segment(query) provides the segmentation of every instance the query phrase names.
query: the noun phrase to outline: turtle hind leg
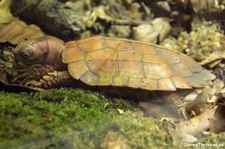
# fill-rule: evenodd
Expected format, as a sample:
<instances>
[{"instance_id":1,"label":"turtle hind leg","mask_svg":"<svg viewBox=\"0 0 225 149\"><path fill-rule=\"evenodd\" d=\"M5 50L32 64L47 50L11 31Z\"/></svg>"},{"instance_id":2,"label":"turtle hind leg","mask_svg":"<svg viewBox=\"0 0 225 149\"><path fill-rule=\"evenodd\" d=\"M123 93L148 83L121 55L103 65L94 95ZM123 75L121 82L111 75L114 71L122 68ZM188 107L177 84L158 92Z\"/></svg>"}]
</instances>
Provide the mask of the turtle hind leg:
<instances>
[{"instance_id":1,"label":"turtle hind leg","mask_svg":"<svg viewBox=\"0 0 225 149\"><path fill-rule=\"evenodd\" d=\"M185 107L187 103L183 100L185 96L186 96L193 91L191 90L178 90L175 92L151 92L150 95L150 100L145 101L141 101L139 104L140 106L143 110L146 115L150 115L158 117L169 117L185 119L188 117L185 112Z\"/></svg>"},{"instance_id":2,"label":"turtle hind leg","mask_svg":"<svg viewBox=\"0 0 225 149\"><path fill-rule=\"evenodd\" d=\"M161 117L167 117L178 118L182 118L182 115L178 112L174 110L164 102L160 102L144 101L140 101L139 104L140 107L143 111L146 116Z\"/></svg>"}]
</instances>

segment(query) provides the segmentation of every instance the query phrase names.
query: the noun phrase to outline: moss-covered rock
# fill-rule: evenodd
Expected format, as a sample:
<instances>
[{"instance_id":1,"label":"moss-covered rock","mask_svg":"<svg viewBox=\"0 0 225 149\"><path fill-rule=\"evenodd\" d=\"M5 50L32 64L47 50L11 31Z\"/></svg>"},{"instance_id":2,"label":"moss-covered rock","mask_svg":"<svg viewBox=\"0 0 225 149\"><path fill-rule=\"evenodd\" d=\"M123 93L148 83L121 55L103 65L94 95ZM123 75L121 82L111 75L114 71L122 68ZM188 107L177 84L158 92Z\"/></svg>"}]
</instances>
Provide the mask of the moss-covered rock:
<instances>
[{"instance_id":1,"label":"moss-covered rock","mask_svg":"<svg viewBox=\"0 0 225 149\"><path fill-rule=\"evenodd\" d=\"M0 148L32 148L36 149L43 148L91 148L99 148L107 145L106 139L113 131L114 140L119 140L122 145L134 148L148 148L154 146L161 148L180 148L180 146L176 147L172 146L172 137L167 132L163 123L156 119L148 117L144 117L142 112L138 109L136 104L129 101L118 99L107 98L97 93L75 89L65 89L52 89L47 91L41 92L7 93L9 92L0 91ZM209 143L220 144L224 142L225 134L220 134L205 138L200 139L200 143ZM192 148L186 144L185 148Z\"/></svg>"},{"instance_id":2,"label":"moss-covered rock","mask_svg":"<svg viewBox=\"0 0 225 149\"><path fill-rule=\"evenodd\" d=\"M0 102L0 143L2 148L18 147L37 148L55 147L64 148L99 148L103 142L106 135L109 130L115 131L121 136L126 139L128 144L133 148L144 148L153 145L162 146L167 138L167 133L156 126L157 120L151 119L143 116L142 112L136 108L136 104L124 100L114 99L108 99L101 95L87 91L72 89L55 89L43 92L20 93L22 94L9 93L1 91Z\"/></svg>"}]
</instances>

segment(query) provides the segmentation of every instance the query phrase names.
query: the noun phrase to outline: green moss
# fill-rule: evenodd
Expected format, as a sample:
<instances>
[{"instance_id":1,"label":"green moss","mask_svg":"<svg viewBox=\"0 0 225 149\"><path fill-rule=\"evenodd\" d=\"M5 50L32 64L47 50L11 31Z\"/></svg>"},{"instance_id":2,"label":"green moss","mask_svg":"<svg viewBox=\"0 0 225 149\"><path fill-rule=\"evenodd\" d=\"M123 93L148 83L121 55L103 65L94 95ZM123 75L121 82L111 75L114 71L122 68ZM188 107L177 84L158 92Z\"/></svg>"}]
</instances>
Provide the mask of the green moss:
<instances>
[{"instance_id":1,"label":"green moss","mask_svg":"<svg viewBox=\"0 0 225 149\"><path fill-rule=\"evenodd\" d=\"M159 122L155 119L144 117L142 113L135 104L124 100L114 99L109 99L99 94L87 91L72 89L54 89L44 92L19 93L19 94L0 91L0 148L80 148L99 148L103 141L108 131L111 130L119 133L119 135L126 139L131 148L148 148L151 146L157 146L163 148L171 147L172 141L170 136L162 128ZM118 109L124 111L121 115Z\"/></svg>"}]
</instances>

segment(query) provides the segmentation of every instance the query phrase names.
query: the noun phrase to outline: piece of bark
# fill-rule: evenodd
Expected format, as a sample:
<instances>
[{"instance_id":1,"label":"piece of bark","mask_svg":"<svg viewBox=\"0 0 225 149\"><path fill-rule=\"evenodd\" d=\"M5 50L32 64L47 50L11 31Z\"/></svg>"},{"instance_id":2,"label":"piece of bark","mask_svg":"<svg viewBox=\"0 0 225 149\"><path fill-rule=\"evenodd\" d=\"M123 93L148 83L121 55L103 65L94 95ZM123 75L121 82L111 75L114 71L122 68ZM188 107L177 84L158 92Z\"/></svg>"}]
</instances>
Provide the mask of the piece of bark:
<instances>
[{"instance_id":1,"label":"piece of bark","mask_svg":"<svg viewBox=\"0 0 225 149\"><path fill-rule=\"evenodd\" d=\"M67 41L75 38L79 38L82 31L85 30L85 25L80 15L75 11L65 6L64 3L60 2L57 0L14 0L12 1L11 10L13 14L14 15L19 16L21 19L28 23L32 23L36 24L42 28L46 33L60 38Z\"/></svg>"}]
</instances>

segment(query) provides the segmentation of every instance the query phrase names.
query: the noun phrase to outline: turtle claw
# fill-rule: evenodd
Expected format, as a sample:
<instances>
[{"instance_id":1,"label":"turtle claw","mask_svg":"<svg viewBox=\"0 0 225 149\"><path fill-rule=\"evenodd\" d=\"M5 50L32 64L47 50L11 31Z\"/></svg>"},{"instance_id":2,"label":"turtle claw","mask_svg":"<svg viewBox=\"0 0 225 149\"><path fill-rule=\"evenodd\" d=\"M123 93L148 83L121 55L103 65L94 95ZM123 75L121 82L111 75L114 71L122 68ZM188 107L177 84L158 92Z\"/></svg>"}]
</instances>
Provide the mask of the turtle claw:
<instances>
[{"instance_id":1,"label":"turtle claw","mask_svg":"<svg viewBox=\"0 0 225 149\"><path fill-rule=\"evenodd\" d=\"M21 85L27 86L41 88L49 88L52 84L51 79L52 81L52 77L47 75L46 75L42 77L43 78L38 81L34 80L33 80L26 82L25 80L24 83Z\"/></svg>"},{"instance_id":2,"label":"turtle claw","mask_svg":"<svg viewBox=\"0 0 225 149\"><path fill-rule=\"evenodd\" d=\"M16 71L19 73L23 73L27 72L27 69L25 68L21 69L17 69Z\"/></svg>"},{"instance_id":3,"label":"turtle claw","mask_svg":"<svg viewBox=\"0 0 225 149\"><path fill-rule=\"evenodd\" d=\"M40 87L41 86L41 82L36 81L32 80L33 81L30 81L24 84L24 86L29 86L36 87Z\"/></svg>"},{"instance_id":4,"label":"turtle claw","mask_svg":"<svg viewBox=\"0 0 225 149\"><path fill-rule=\"evenodd\" d=\"M25 83L24 85L27 86L40 88L44 88L42 87L47 88L48 86L48 84L46 80L42 79L41 79L38 81L33 80Z\"/></svg>"},{"instance_id":5,"label":"turtle claw","mask_svg":"<svg viewBox=\"0 0 225 149\"><path fill-rule=\"evenodd\" d=\"M26 77L27 77L29 73L28 72L24 72L26 73L21 73L23 74L19 75L12 80L12 83L16 83L19 82L21 85L22 81L23 83ZM18 81L22 80L21 82Z\"/></svg>"}]
</instances>

